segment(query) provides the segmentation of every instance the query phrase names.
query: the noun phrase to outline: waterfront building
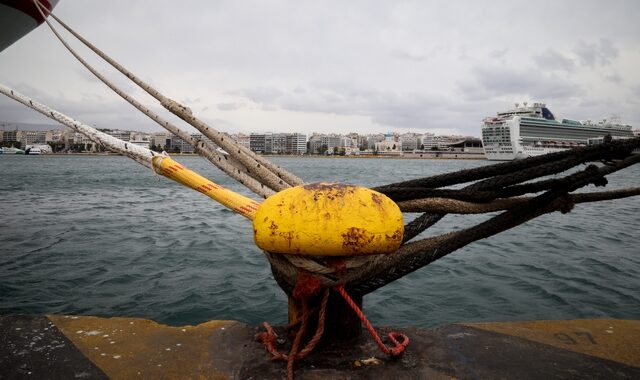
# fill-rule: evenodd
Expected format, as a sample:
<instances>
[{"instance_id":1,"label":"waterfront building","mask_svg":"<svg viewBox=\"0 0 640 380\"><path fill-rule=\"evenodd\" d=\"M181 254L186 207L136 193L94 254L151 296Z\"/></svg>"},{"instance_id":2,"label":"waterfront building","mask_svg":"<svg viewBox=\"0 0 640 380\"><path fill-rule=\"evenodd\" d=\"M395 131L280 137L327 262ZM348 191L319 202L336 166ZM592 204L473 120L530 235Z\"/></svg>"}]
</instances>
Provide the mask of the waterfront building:
<instances>
[{"instance_id":1,"label":"waterfront building","mask_svg":"<svg viewBox=\"0 0 640 380\"><path fill-rule=\"evenodd\" d=\"M132 132L131 131L117 130L110 130L106 129L108 130L104 130L104 133L108 134L114 137L127 142L131 140L131 136Z\"/></svg>"},{"instance_id":2,"label":"waterfront building","mask_svg":"<svg viewBox=\"0 0 640 380\"><path fill-rule=\"evenodd\" d=\"M479 153L477 154L484 153L481 138L467 137L462 140L453 143L448 146L450 150L455 151L474 153Z\"/></svg>"},{"instance_id":3,"label":"waterfront building","mask_svg":"<svg viewBox=\"0 0 640 380\"><path fill-rule=\"evenodd\" d=\"M385 140L385 135L383 134L375 134L367 136L367 144L366 148L361 150L370 150L374 151L376 147L376 144Z\"/></svg>"},{"instance_id":4,"label":"waterfront building","mask_svg":"<svg viewBox=\"0 0 640 380\"><path fill-rule=\"evenodd\" d=\"M237 134L231 135L231 136L238 144L247 148L250 149L250 136L245 134L239 133Z\"/></svg>"},{"instance_id":5,"label":"waterfront building","mask_svg":"<svg viewBox=\"0 0 640 380\"><path fill-rule=\"evenodd\" d=\"M272 140L271 151L266 151L266 153L277 154L281 154L285 153L286 147L286 134L284 133L276 133L272 134Z\"/></svg>"},{"instance_id":6,"label":"waterfront building","mask_svg":"<svg viewBox=\"0 0 640 380\"><path fill-rule=\"evenodd\" d=\"M402 150L405 151L411 151L415 150L420 149L419 138L419 136L414 133L406 133L399 136L398 140L401 144Z\"/></svg>"},{"instance_id":7,"label":"waterfront building","mask_svg":"<svg viewBox=\"0 0 640 380\"><path fill-rule=\"evenodd\" d=\"M272 133L269 132L265 133L250 133L250 149L257 153L271 153L273 144Z\"/></svg>"},{"instance_id":8,"label":"waterfront building","mask_svg":"<svg viewBox=\"0 0 640 380\"><path fill-rule=\"evenodd\" d=\"M1 141L4 143L13 143L18 142L17 133L19 132L16 130L11 130L7 131L3 131L0 135Z\"/></svg>"},{"instance_id":9,"label":"waterfront building","mask_svg":"<svg viewBox=\"0 0 640 380\"><path fill-rule=\"evenodd\" d=\"M378 142L375 143L375 150L379 152L389 152L393 151L397 152L402 151L402 144L400 141L396 141L395 136L389 132L384 135L384 141Z\"/></svg>"},{"instance_id":10,"label":"waterfront building","mask_svg":"<svg viewBox=\"0 0 640 380\"><path fill-rule=\"evenodd\" d=\"M285 149L285 153L290 154L297 155L301 155L307 153L307 137L305 134L295 133L291 133L286 135Z\"/></svg>"},{"instance_id":11,"label":"waterfront building","mask_svg":"<svg viewBox=\"0 0 640 380\"><path fill-rule=\"evenodd\" d=\"M193 153L194 151L192 146L188 143L179 137L175 135L171 134L170 143L169 147L171 151L181 153Z\"/></svg>"},{"instance_id":12,"label":"waterfront building","mask_svg":"<svg viewBox=\"0 0 640 380\"><path fill-rule=\"evenodd\" d=\"M25 147L29 145L44 144L46 143L46 131L18 131L16 135L17 140L21 143L21 146Z\"/></svg>"},{"instance_id":13,"label":"waterfront building","mask_svg":"<svg viewBox=\"0 0 640 380\"><path fill-rule=\"evenodd\" d=\"M168 132L156 132L151 135L151 144L157 147L157 148L164 149L164 147L170 147L171 145L171 134Z\"/></svg>"},{"instance_id":14,"label":"waterfront building","mask_svg":"<svg viewBox=\"0 0 640 380\"><path fill-rule=\"evenodd\" d=\"M309 140L309 152L312 154L334 154L341 145L342 141L340 136L333 134L329 135L314 133Z\"/></svg>"}]
</instances>

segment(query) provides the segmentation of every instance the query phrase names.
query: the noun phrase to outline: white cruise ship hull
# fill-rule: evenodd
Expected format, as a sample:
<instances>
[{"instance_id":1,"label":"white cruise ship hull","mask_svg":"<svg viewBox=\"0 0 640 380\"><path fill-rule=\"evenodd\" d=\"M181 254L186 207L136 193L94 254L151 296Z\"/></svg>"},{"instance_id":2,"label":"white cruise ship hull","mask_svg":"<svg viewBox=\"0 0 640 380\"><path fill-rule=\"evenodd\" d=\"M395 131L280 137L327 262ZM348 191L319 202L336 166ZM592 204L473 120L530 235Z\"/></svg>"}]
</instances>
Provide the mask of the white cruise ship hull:
<instances>
[{"instance_id":1,"label":"white cruise ship hull","mask_svg":"<svg viewBox=\"0 0 640 380\"><path fill-rule=\"evenodd\" d=\"M614 138L630 138L634 137L631 127L611 124L584 124L564 119L560 122L539 117L509 115L508 117L487 118L482 125L482 138L485 155L489 160L500 160L504 161L532 157L588 145L589 140L610 135Z\"/></svg>"}]
</instances>

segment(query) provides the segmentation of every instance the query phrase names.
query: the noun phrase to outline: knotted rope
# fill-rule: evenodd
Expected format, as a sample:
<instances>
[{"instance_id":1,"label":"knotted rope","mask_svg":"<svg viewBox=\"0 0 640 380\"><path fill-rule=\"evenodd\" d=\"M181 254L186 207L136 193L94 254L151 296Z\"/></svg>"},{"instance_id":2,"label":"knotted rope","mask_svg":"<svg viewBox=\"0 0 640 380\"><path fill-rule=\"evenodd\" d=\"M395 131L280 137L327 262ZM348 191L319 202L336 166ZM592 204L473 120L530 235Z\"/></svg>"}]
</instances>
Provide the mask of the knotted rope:
<instances>
[{"instance_id":1,"label":"knotted rope","mask_svg":"<svg viewBox=\"0 0 640 380\"><path fill-rule=\"evenodd\" d=\"M287 372L289 380L294 380L294 362L308 356L318 344L325 329L325 316L327 303L330 292L329 288L322 290L321 281L318 277L304 270L299 270L295 287L292 296L295 301L302 305L302 313L301 318L288 326L287 330L298 327L289 354L280 353L276 347L278 337L273 328L268 322L262 323L266 331L255 336L258 341L262 342L268 352L272 355L272 360L287 361ZM391 357L397 357L403 353L411 340L404 334L393 332L388 334L389 340L395 345L391 348L386 346L359 306L351 298L343 286L339 285L331 289L339 294L356 314L383 353ZM317 314L317 327L313 336L302 350L299 349L309 324L310 318ZM322 300L317 312L309 308L310 300L323 291Z\"/></svg>"},{"instance_id":2,"label":"knotted rope","mask_svg":"<svg viewBox=\"0 0 640 380\"><path fill-rule=\"evenodd\" d=\"M329 296L329 289L324 289L321 304L317 314L317 327L313 336L301 351L300 346L307 329L309 323L310 317L316 313L308 307L310 299L318 295L322 290L319 279L305 271L301 270L293 293L293 298L297 301L302 304L303 312L299 320L287 328L292 328L299 325L292 345L289 354L280 353L275 347L277 340L277 335L268 322L263 322L266 332L262 333L257 336L257 340L262 342L269 353L271 353L273 360L279 360L287 362L288 379L293 380L294 376L294 362L308 356L317 345L321 338L324 331L324 327L326 307Z\"/></svg>"}]
</instances>

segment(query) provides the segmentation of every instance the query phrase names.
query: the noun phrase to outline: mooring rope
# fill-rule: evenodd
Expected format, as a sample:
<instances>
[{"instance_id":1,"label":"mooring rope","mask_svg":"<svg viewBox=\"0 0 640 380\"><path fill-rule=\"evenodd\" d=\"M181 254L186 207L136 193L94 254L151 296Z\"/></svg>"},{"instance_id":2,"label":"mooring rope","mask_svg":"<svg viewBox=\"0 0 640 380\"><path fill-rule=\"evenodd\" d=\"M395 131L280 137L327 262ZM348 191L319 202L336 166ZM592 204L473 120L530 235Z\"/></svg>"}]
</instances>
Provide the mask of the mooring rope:
<instances>
[{"instance_id":1,"label":"mooring rope","mask_svg":"<svg viewBox=\"0 0 640 380\"><path fill-rule=\"evenodd\" d=\"M476 214L493 212L505 210L521 206L532 198L530 197L517 197L519 198L496 199L487 203L476 203L444 198L429 198L398 202L398 204L404 212L426 212L444 214ZM640 195L640 187L602 192L570 194L571 202L575 204L579 203L594 202L617 199L627 197Z\"/></svg>"},{"instance_id":2,"label":"mooring rope","mask_svg":"<svg viewBox=\"0 0 640 380\"><path fill-rule=\"evenodd\" d=\"M572 200L568 193L588 184L600 181L602 177L621 169L640 162L640 155L633 155L612 165L607 165L600 168L591 165L583 171L565 177L561 187L548 191L529 200L515 208L510 209L488 220L468 229L449 233L403 245L398 251L391 255L381 255L343 277L340 282L344 283L357 294L364 295L428 264L474 241L488 237L516 226L543 214L556 211L569 212L573 206ZM632 196L634 192L618 193L619 196ZM334 286L335 284L327 280L326 286Z\"/></svg>"},{"instance_id":3,"label":"mooring rope","mask_svg":"<svg viewBox=\"0 0 640 380\"><path fill-rule=\"evenodd\" d=\"M604 161L608 163L600 167L591 164L584 170L559 178L509 186L503 189L484 186L487 190L477 190L482 194L494 192L487 202L470 202L447 199L416 199L398 202L404 212L426 212L405 226L404 244L393 254L372 256L360 265L353 267L343 276L330 275L332 267L316 260L316 264L325 269L313 272L320 276L324 287L334 287L342 284L354 294L364 295L428 264L474 241L491 236L543 214L556 211L568 212L575 203L621 198L639 195L639 188L633 188L606 192L569 194L574 190L592 184L603 187L607 182L605 176L639 162L640 155L633 155L631 151L640 147L640 138L621 141L613 141L601 146L589 147L553 155L558 160L570 159L578 165L587 161ZM448 213L480 211L489 212L507 210L474 227L413 242L406 243ZM471 178L484 179L488 173L503 175L503 170L495 172L494 167L501 167L520 179L529 178L509 169L514 167L524 171L528 160L535 172L537 166L544 167L536 173L543 176L548 174L549 157L530 159L485 167L471 170ZM292 263L276 254L268 254L274 277L281 288L290 295L296 280L297 270ZM402 182L411 186L422 183L436 184L468 182L466 176L470 170L464 171L437 176L435 180L429 178ZM542 188L543 194L524 198L505 198L491 199L495 195L512 193L539 192ZM469 191L473 184L457 191L461 194ZM385 186L377 189L395 191L397 184L389 188ZM506 179L501 179L499 183L514 183ZM452 189L441 189L443 193Z\"/></svg>"},{"instance_id":4,"label":"mooring rope","mask_svg":"<svg viewBox=\"0 0 640 380\"><path fill-rule=\"evenodd\" d=\"M194 127L227 152L234 158L248 169L248 174L259 180L263 184L274 190L282 190L291 186L302 184L302 180L298 177L234 141L230 136L211 127L194 116L189 108L167 97L132 73L96 47L52 13L49 15L86 46L161 103L167 109ZM34 0L40 11L40 5L38 0Z\"/></svg>"},{"instance_id":5,"label":"mooring rope","mask_svg":"<svg viewBox=\"0 0 640 380\"><path fill-rule=\"evenodd\" d=\"M331 290L337 291L358 316L383 352L391 356L398 356L409 342L409 338L396 332L388 335L394 347L390 348L385 345L362 311L349 295L363 296L468 244L512 228L543 214L558 211L569 212L576 203L621 198L640 194L640 187L606 192L572 194L576 190L588 185L606 186L607 175L640 162L640 155L632 155L632 150L640 148L640 138L621 141L607 141L599 146L579 148L522 160L385 185L375 189L397 202L402 211L423 213L406 225L402 246L393 254L334 259L307 257L266 252L274 277L281 288L302 306L302 315L295 325L298 329L288 355L276 350L277 336L271 326L265 322L266 332L259 336L274 359L287 361L288 378L292 379L295 361L304 358L318 343L323 333L327 300ZM122 97L171 132L194 145L197 153L204 155L228 174L263 197L292 186L302 184L302 180L234 141L226 134L212 128L194 116L189 108L163 95L127 70L51 14L55 20L90 49L160 102L162 106L194 127L230 154L230 158L219 154L202 140L195 139L150 111L113 85L83 60L62 38L47 20L49 27L68 50L99 79ZM169 157L118 140L41 106L10 91L13 98L89 136L92 141L107 144L109 149L128 156L159 173L203 193L249 219L253 219L259 203L221 187L178 164ZM483 213L504 211L470 228L409 242L450 213ZM589 165L584 169L559 178L545 179L540 178L565 172L583 163L602 161L603 166ZM312 339L301 349L311 316L317 314L317 327ZM324 292L320 307L310 308L311 299L317 302L320 292ZM42 9L38 0L33 0L41 13ZM446 186L462 187L452 189Z\"/></svg>"},{"instance_id":6,"label":"mooring rope","mask_svg":"<svg viewBox=\"0 0 640 380\"><path fill-rule=\"evenodd\" d=\"M255 193L265 198L271 195L275 192L272 188L269 188L247 174L248 169L236 160L218 152L214 146L203 140L197 139L168 121L156 114L119 88L100 73L80 56L64 39L55 29L51 23L45 17L45 21L53 33L68 51L84 66L95 76L113 91L132 105L141 112L169 131L194 147L194 151L203 156L222 171L242 184ZM35 1L37 7L39 1Z\"/></svg>"},{"instance_id":7,"label":"mooring rope","mask_svg":"<svg viewBox=\"0 0 640 380\"><path fill-rule=\"evenodd\" d=\"M0 84L0 93L5 95L86 136L94 143L105 146L109 150L126 156L164 176L202 193L243 216L251 220L259 205L256 201L220 186L179 164L166 155L155 152L138 145L123 141L80 122L29 98L5 86Z\"/></svg>"}]
</instances>

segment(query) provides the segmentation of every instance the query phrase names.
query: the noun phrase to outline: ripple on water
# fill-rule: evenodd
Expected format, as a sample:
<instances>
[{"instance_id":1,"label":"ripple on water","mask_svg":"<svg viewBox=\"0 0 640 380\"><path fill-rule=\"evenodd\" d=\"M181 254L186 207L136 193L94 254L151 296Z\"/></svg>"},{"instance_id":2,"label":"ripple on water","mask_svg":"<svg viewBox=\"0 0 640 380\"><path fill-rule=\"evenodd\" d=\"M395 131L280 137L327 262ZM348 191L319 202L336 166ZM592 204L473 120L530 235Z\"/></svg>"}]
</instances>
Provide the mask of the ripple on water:
<instances>
[{"instance_id":1,"label":"ripple on water","mask_svg":"<svg viewBox=\"0 0 640 380\"><path fill-rule=\"evenodd\" d=\"M287 299L272 278L266 258L253 242L250 222L195 192L189 191L165 179L157 180L150 171L122 157L43 157L39 161L9 156L0 158L4 176L0 184L0 210L12 218L0 220L0 313L54 313L144 317L175 325L194 324L213 319L235 319L256 325L265 320L275 323L286 323ZM638 254L640 222L640 196L621 201L577 205L571 213L546 215L521 226L472 244L365 297L365 311L375 324L431 326L459 321L484 321L595 317L640 318L640 258ZM372 186L487 164L483 161L413 160L375 160L375 176L371 170L371 160L276 158L277 163L305 177L305 181L336 180ZM486 220L488 216L448 216L420 236L430 236L467 227ZM179 157L179 161L234 190L249 193L198 157ZM614 177L608 185L637 186L640 168L629 168L626 174Z\"/></svg>"}]
</instances>

